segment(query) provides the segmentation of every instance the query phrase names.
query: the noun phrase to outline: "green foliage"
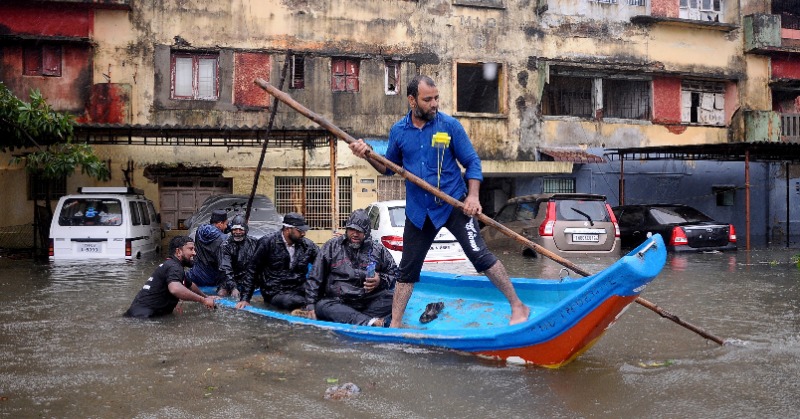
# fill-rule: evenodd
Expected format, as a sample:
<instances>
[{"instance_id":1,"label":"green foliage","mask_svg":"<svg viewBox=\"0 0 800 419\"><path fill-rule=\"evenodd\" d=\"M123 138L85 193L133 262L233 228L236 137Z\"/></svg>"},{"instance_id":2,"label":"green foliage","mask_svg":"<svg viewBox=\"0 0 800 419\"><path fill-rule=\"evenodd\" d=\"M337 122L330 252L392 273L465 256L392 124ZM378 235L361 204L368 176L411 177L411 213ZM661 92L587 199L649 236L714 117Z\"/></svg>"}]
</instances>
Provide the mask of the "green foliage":
<instances>
[{"instance_id":1,"label":"green foliage","mask_svg":"<svg viewBox=\"0 0 800 419\"><path fill-rule=\"evenodd\" d=\"M81 172L99 180L107 180L110 176L108 168L95 154L89 144L77 144L72 142L73 136L74 119L71 115L53 110L38 90L31 90L29 103L20 100L4 85L0 82L0 152L36 147L36 151L12 158L12 164L24 164L27 171L44 179L57 179L71 175L80 166Z\"/></svg>"}]
</instances>

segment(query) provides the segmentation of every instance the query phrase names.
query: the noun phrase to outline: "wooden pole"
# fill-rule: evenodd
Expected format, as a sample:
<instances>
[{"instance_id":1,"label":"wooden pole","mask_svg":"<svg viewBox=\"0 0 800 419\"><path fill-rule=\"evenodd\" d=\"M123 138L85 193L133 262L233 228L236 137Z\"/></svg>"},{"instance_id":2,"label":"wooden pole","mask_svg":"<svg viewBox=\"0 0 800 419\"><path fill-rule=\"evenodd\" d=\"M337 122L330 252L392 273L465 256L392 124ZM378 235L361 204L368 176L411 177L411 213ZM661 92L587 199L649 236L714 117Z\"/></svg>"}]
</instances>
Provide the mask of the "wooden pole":
<instances>
[{"instance_id":1,"label":"wooden pole","mask_svg":"<svg viewBox=\"0 0 800 419\"><path fill-rule=\"evenodd\" d=\"M357 141L357 140L320 115L315 113L296 101L290 96L261 79L256 79L255 83L291 108L315 122L349 144ZM591 274L570 261L561 257L481 213L476 216L481 222L498 230L512 239L575 272L583 276L587 276ZM381 163L396 173L445 202L462 211L465 204L448 195L379 154L368 151L366 157ZM666 318L721 345L725 342L721 339L716 337L664 310L653 303L637 296L636 302Z\"/></svg>"}]
</instances>

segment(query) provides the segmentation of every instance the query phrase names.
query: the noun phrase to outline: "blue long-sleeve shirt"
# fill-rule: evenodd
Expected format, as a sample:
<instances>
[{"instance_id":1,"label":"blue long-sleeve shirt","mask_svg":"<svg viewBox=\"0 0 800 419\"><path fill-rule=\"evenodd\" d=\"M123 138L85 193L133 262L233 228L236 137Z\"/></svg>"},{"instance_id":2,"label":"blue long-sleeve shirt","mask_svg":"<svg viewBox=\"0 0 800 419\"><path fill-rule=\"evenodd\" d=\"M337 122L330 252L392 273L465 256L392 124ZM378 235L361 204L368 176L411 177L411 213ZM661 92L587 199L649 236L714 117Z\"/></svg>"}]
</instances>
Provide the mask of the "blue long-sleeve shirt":
<instances>
[{"instance_id":1,"label":"blue long-sleeve shirt","mask_svg":"<svg viewBox=\"0 0 800 419\"><path fill-rule=\"evenodd\" d=\"M441 112L437 113L436 117L421 128L414 127L410 112L390 129L388 147L385 157L391 161L436 187L457 200L463 198L467 193L466 179L483 180L481 162L462 125L454 118ZM416 226L421 229L427 215L437 229L446 222L453 208L450 204L439 204L434 195L406 180L406 216ZM432 137L438 132L447 133L451 138L449 147L442 150L432 146ZM465 168L463 177L459 163ZM439 177L439 161L441 161L441 176ZM393 174L388 168L386 174Z\"/></svg>"}]
</instances>

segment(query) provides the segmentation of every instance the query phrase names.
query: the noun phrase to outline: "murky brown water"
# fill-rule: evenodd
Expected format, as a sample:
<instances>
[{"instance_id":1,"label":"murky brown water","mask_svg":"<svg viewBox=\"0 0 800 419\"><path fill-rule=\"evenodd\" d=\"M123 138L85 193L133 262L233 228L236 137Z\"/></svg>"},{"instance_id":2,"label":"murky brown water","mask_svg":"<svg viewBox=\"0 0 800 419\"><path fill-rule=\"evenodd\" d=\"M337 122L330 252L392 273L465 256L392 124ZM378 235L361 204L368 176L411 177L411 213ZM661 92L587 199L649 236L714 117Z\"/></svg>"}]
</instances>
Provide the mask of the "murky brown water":
<instances>
[{"instance_id":1,"label":"murky brown water","mask_svg":"<svg viewBox=\"0 0 800 419\"><path fill-rule=\"evenodd\" d=\"M308 327L295 327L245 313L223 310L208 312L196 304L186 304L183 313L149 323L120 317L157 262L37 264L28 260L0 260L0 417L108 418L113 417L168 418L221 417L385 417L389 418L578 417L793 417L800 411L800 326L798 322L800 271L790 260L798 251L756 251L733 254L706 254L670 257L665 270L644 293L643 297L720 337L739 339L738 344L719 347L635 304L596 345L570 365L556 371L499 364L447 351L406 346L360 343ZM502 255L510 271L517 276L558 277L560 266L534 259ZM334 383L354 382L363 389L361 395L345 401L324 400L323 394ZM593 259L573 261L587 271L598 271L611 261Z\"/></svg>"}]
</instances>

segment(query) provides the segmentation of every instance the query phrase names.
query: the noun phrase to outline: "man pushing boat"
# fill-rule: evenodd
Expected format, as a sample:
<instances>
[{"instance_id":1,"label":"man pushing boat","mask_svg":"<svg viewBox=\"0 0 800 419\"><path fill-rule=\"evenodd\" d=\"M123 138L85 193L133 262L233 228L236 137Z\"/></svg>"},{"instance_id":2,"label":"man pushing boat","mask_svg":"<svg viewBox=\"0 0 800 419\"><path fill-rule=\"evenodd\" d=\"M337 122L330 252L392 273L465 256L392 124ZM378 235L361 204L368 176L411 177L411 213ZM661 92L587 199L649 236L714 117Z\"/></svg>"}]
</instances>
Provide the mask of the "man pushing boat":
<instances>
[{"instance_id":1,"label":"man pushing boat","mask_svg":"<svg viewBox=\"0 0 800 419\"><path fill-rule=\"evenodd\" d=\"M454 118L438 111L439 93L434 81L428 76L418 75L408 83L407 96L411 111L390 129L386 159L400 166L464 204L463 211L452 211L453 207L411 182L406 182L406 222L403 237L404 248L400 266L400 277L397 282L393 298L391 327L401 327L403 315L416 283L419 279L425 256L439 230L445 226L457 239L477 272L483 272L504 295L511 305L510 325L526 321L531 311L518 297L504 266L487 248L480 234L477 221L474 217L483 211L478 198L482 175L481 162L462 125ZM362 139L348 145L355 156L364 158L371 149ZM380 174L391 175L395 173L374 159L367 159ZM466 170L462 177L459 162Z\"/></svg>"}]
</instances>

